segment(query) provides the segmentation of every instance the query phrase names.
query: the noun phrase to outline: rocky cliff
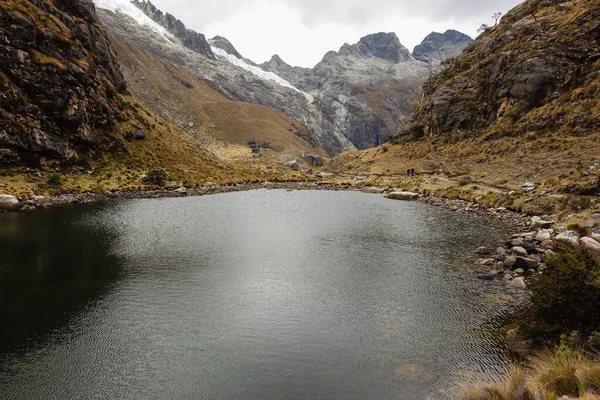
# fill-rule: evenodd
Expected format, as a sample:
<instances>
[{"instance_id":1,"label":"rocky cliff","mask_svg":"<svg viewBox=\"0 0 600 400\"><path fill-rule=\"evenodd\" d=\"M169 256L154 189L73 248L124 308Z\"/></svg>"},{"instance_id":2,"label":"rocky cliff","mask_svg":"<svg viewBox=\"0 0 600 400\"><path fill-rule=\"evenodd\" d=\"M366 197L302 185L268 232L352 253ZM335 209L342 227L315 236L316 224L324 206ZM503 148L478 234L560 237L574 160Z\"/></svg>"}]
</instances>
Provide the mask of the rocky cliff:
<instances>
[{"instance_id":1,"label":"rocky cliff","mask_svg":"<svg viewBox=\"0 0 600 400\"><path fill-rule=\"evenodd\" d=\"M447 137L454 134L473 136L483 135L491 139L506 136L530 135L532 139L553 132L568 136L585 136L597 132L600 127L600 4L594 0L581 0L559 4L553 1L529 0L510 11L497 26L488 29L458 57L443 64L443 69L432 77L424 86L423 97L409 121L413 129L422 129L422 133L431 137Z\"/></svg>"},{"instance_id":2,"label":"rocky cliff","mask_svg":"<svg viewBox=\"0 0 600 400\"><path fill-rule=\"evenodd\" d=\"M118 122L125 118L119 94L127 89L105 33L98 22L93 3L87 0L31 0L27 1L1 1L0 7L0 163L30 162L35 164L53 160L77 162L119 145L122 132Z\"/></svg>"},{"instance_id":3,"label":"rocky cliff","mask_svg":"<svg viewBox=\"0 0 600 400\"><path fill-rule=\"evenodd\" d=\"M133 0L132 3L140 9L154 21L164 28L176 38L180 40L184 46L209 58L215 59L215 56L212 51L210 45L203 34L198 33L195 31L187 28L179 19L168 13L164 13L158 9L149 1L144 1Z\"/></svg>"},{"instance_id":4,"label":"rocky cliff","mask_svg":"<svg viewBox=\"0 0 600 400\"><path fill-rule=\"evenodd\" d=\"M353 45L344 44L338 52L331 51L312 69L293 67L284 62L279 56L275 56L268 62L260 65L264 70L276 73L300 89L308 92L314 96L316 104L323 112L324 119L339 127L347 138L359 149L369 148L387 142L390 135L395 133L397 127L412 110L414 104L420 96L420 89L425 80L438 66L441 59L457 55L470 40L467 35L457 36L447 32L446 34L431 34L421 46L419 54L422 59L418 60L402 45L395 33L379 33L366 36ZM434 44L426 45L433 42L432 37L438 38Z\"/></svg>"}]
</instances>

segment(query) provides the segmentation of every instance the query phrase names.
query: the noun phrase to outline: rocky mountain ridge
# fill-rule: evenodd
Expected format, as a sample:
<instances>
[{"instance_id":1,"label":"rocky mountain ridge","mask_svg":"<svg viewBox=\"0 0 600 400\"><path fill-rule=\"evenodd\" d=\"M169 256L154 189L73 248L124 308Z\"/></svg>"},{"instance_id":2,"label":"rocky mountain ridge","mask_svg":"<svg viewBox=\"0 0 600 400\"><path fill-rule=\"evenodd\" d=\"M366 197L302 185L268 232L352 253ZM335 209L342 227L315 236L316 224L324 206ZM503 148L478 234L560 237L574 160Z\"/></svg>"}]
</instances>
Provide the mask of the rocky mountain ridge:
<instances>
[{"instance_id":1,"label":"rocky mountain ridge","mask_svg":"<svg viewBox=\"0 0 600 400\"><path fill-rule=\"evenodd\" d=\"M367 148L386 142L389 136L410 112L413 104L419 97L420 86L436 67L428 63L416 60L393 33L382 33L366 36L354 45L343 45L339 52L329 52L314 69L292 67L275 55L270 62L258 66L242 56L226 38L216 37L206 42L212 49L212 56L189 45L185 38L190 35L197 38L201 35L186 28L174 17L157 9L151 2L134 0L133 4L175 37L174 43L154 35L141 34L142 30L116 8L113 13L103 10L100 14L111 35L133 42L146 49L193 70L210 85L233 100L255 103L275 108L298 120L311 130L321 146L331 155L358 148ZM205 57L192 56L181 47L192 50Z\"/></svg>"}]
</instances>

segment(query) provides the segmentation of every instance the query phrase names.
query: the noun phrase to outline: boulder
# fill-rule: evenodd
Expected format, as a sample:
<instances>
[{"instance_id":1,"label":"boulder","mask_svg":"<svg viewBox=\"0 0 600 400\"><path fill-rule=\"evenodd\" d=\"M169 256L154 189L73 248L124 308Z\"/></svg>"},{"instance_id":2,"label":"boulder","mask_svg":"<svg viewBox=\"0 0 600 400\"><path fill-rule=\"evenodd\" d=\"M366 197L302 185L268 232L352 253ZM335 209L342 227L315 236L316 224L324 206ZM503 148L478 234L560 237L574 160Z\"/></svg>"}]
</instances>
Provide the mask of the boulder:
<instances>
[{"instance_id":1,"label":"boulder","mask_svg":"<svg viewBox=\"0 0 600 400\"><path fill-rule=\"evenodd\" d=\"M504 267L508 269L512 269L516 262L517 258L514 256L508 256L503 263Z\"/></svg>"},{"instance_id":2,"label":"boulder","mask_svg":"<svg viewBox=\"0 0 600 400\"><path fill-rule=\"evenodd\" d=\"M390 199L397 200L403 200L408 201L415 200L419 198L419 194L418 193L402 191L396 191L398 192L393 192L387 195L386 197Z\"/></svg>"},{"instance_id":3,"label":"boulder","mask_svg":"<svg viewBox=\"0 0 600 400\"><path fill-rule=\"evenodd\" d=\"M494 264L496 263L494 259L481 259L477 261L478 266L479 265L488 266L496 265Z\"/></svg>"},{"instance_id":4,"label":"boulder","mask_svg":"<svg viewBox=\"0 0 600 400\"><path fill-rule=\"evenodd\" d=\"M550 221L542 220L540 217L534 216L531 221L530 228L532 230L549 229L553 226L554 222Z\"/></svg>"},{"instance_id":5,"label":"boulder","mask_svg":"<svg viewBox=\"0 0 600 400\"><path fill-rule=\"evenodd\" d=\"M506 335L506 346L508 351L519 356L524 357L528 355L531 351L531 341L527 341L518 328L515 328L508 331Z\"/></svg>"},{"instance_id":6,"label":"boulder","mask_svg":"<svg viewBox=\"0 0 600 400\"><path fill-rule=\"evenodd\" d=\"M573 231L565 231L557 235L555 239L559 242L567 245L575 247L579 247L580 246L580 242L579 237L577 233Z\"/></svg>"},{"instance_id":7,"label":"boulder","mask_svg":"<svg viewBox=\"0 0 600 400\"><path fill-rule=\"evenodd\" d=\"M515 262L512 268L515 269L521 269L525 270L530 269L536 269L539 267L540 263L539 261L529 258L521 257L517 257Z\"/></svg>"},{"instance_id":8,"label":"boulder","mask_svg":"<svg viewBox=\"0 0 600 400\"><path fill-rule=\"evenodd\" d=\"M509 287L517 289L527 289L527 285L524 278L522 277L518 277L511 280L511 281L508 285Z\"/></svg>"},{"instance_id":9,"label":"boulder","mask_svg":"<svg viewBox=\"0 0 600 400\"><path fill-rule=\"evenodd\" d=\"M0 210L9 211L17 211L21 209L23 207L24 203L20 201L19 200L16 196L2 194L4 195L0 195Z\"/></svg>"},{"instance_id":10,"label":"boulder","mask_svg":"<svg viewBox=\"0 0 600 400\"><path fill-rule=\"evenodd\" d=\"M300 169L300 165L297 160L293 160L293 161L288 162L288 166L292 169L296 171L298 171Z\"/></svg>"},{"instance_id":11,"label":"boulder","mask_svg":"<svg viewBox=\"0 0 600 400\"><path fill-rule=\"evenodd\" d=\"M211 189L215 189L217 186L218 185L212 182L205 182L203 186L205 187L203 188Z\"/></svg>"},{"instance_id":12,"label":"boulder","mask_svg":"<svg viewBox=\"0 0 600 400\"><path fill-rule=\"evenodd\" d=\"M552 231L547 229L543 229L538 232L535 238L538 242L543 242L546 240L550 240L552 237Z\"/></svg>"},{"instance_id":13,"label":"boulder","mask_svg":"<svg viewBox=\"0 0 600 400\"><path fill-rule=\"evenodd\" d=\"M187 194L188 192L188 191L185 187L181 187L177 189L176 188L175 192L181 194Z\"/></svg>"},{"instance_id":14,"label":"boulder","mask_svg":"<svg viewBox=\"0 0 600 400\"><path fill-rule=\"evenodd\" d=\"M596 233L593 233L591 236L591 238L600 243L600 234Z\"/></svg>"},{"instance_id":15,"label":"boulder","mask_svg":"<svg viewBox=\"0 0 600 400\"><path fill-rule=\"evenodd\" d=\"M385 190L383 188L375 187L370 187L363 189L364 194L365 193L376 194L380 194L384 193Z\"/></svg>"},{"instance_id":16,"label":"boulder","mask_svg":"<svg viewBox=\"0 0 600 400\"><path fill-rule=\"evenodd\" d=\"M600 243L590 237L584 237L580 239L580 242L583 248L590 250L598 254L600 254Z\"/></svg>"},{"instance_id":17,"label":"boulder","mask_svg":"<svg viewBox=\"0 0 600 400\"><path fill-rule=\"evenodd\" d=\"M528 253L526 249L522 247L518 246L514 247L512 249L513 254L517 256L527 257L528 255Z\"/></svg>"}]
</instances>

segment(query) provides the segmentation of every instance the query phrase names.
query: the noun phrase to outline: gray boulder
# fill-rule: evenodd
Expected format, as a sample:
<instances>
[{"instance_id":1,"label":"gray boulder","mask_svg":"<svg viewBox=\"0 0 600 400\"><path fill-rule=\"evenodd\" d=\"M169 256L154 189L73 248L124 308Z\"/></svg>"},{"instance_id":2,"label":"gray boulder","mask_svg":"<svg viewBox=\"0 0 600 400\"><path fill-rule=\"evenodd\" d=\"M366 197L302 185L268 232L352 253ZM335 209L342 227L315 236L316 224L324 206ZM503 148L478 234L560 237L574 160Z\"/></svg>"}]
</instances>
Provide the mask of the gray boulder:
<instances>
[{"instance_id":1,"label":"gray boulder","mask_svg":"<svg viewBox=\"0 0 600 400\"><path fill-rule=\"evenodd\" d=\"M16 211L20 210L23 206L24 202L19 201L19 200L16 196L3 194L4 195L0 195L0 210L9 211Z\"/></svg>"},{"instance_id":2,"label":"gray boulder","mask_svg":"<svg viewBox=\"0 0 600 400\"><path fill-rule=\"evenodd\" d=\"M590 250L598 254L600 254L600 243L590 237L584 237L580 239L580 242L583 248Z\"/></svg>"},{"instance_id":3,"label":"gray boulder","mask_svg":"<svg viewBox=\"0 0 600 400\"><path fill-rule=\"evenodd\" d=\"M396 200L400 200L409 201L416 200L420 197L418 193L403 191L399 191L397 192L393 192L387 195L386 197L390 199Z\"/></svg>"},{"instance_id":4,"label":"gray boulder","mask_svg":"<svg viewBox=\"0 0 600 400\"><path fill-rule=\"evenodd\" d=\"M513 254L517 255L518 256L527 257L528 255L528 253L526 249L522 247L518 246L514 247L512 249Z\"/></svg>"},{"instance_id":5,"label":"gray boulder","mask_svg":"<svg viewBox=\"0 0 600 400\"><path fill-rule=\"evenodd\" d=\"M557 241L564 244L575 247L579 247L580 246L580 242L578 234L576 232L567 230L563 232L556 236L556 241Z\"/></svg>"},{"instance_id":6,"label":"gray boulder","mask_svg":"<svg viewBox=\"0 0 600 400\"><path fill-rule=\"evenodd\" d=\"M527 289L527 285L524 278L522 277L516 277L518 278L514 278L508 285L509 287L517 289Z\"/></svg>"},{"instance_id":7,"label":"gray boulder","mask_svg":"<svg viewBox=\"0 0 600 400\"><path fill-rule=\"evenodd\" d=\"M515 262L512 268L515 269L521 269L525 270L530 269L536 269L539 267L540 263L539 261L529 258L521 257L517 257Z\"/></svg>"}]
</instances>

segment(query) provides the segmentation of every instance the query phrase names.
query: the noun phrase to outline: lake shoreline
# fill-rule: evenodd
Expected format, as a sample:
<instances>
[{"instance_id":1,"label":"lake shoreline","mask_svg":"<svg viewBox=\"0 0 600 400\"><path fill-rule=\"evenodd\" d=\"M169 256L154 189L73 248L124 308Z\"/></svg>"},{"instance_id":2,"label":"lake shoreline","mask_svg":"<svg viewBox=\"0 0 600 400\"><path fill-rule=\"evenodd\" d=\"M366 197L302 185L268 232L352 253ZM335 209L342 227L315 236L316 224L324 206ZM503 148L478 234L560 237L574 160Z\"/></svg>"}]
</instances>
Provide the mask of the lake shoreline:
<instances>
[{"instance_id":1,"label":"lake shoreline","mask_svg":"<svg viewBox=\"0 0 600 400\"><path fill-rule=\"evenodd\" d=\"M273 182L251 183L217 185L199 188L160 189L154 188L144 190L71 193L65 193L46 197L40 196L35 196L30 200L24 202L21 208L13 211L32 211L51 207L75 204L86 204L120 200L191 197L256 190L314 190L337 191L353 191L384 195L396 190L391 188L374 188L369 185L350 183L340 183L305 181L291 181L289 182ZM525 214L503 208L491 208L481 207L476 203L459 199L450 199L430 194L421 196L415 201L443 208L449 211L461 213L483 215L502 220L514 225L516 231L523 232L528 226L532 217ZM369 189L376 189L374 192Z\"/></svg>"}]
</instances>

